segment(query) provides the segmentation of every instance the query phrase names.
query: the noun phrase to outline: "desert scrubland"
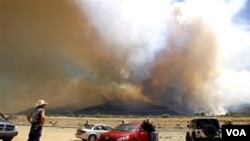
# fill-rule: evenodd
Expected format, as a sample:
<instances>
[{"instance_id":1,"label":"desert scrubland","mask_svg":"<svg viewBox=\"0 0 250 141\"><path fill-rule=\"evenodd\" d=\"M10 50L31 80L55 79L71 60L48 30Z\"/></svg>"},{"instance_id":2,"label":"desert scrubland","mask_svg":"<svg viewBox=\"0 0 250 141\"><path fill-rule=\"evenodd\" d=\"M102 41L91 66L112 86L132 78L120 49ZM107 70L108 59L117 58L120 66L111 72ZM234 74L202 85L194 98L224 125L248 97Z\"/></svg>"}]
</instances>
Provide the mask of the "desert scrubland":
<instances>
[{"instance_id":1,"label":"desert scrubland","mask_svg":"<svg viewBox=\"0 0 250 141\"><path fill-rule=\"evenodd\" d=\"M84 124L87 119L91 123L102 123L112 125L110 126L115 126L122 122L120 120L124 119L129 122L142 122L146 117L139 117L133 118L129 117L109 118L105 118L83 117L67 117L52 116L48 116L46 119L45 126L43 130L43 134L41 140L44 141L82 141L75 137L76 128ZM150 117L153 123L156 127L159 132L159 141L185 141L185 132L187 129L187 124L189 120L194 117L174 117L168 118ZM26 141L28 136L30 126L26 120L25 116L16 116L10 120L18 125L19 133L12 141ZM250 117L218 117L219 120L222 126L226 120L231 120L235 124L250 124Z\"/></svg>"}]
</instances>

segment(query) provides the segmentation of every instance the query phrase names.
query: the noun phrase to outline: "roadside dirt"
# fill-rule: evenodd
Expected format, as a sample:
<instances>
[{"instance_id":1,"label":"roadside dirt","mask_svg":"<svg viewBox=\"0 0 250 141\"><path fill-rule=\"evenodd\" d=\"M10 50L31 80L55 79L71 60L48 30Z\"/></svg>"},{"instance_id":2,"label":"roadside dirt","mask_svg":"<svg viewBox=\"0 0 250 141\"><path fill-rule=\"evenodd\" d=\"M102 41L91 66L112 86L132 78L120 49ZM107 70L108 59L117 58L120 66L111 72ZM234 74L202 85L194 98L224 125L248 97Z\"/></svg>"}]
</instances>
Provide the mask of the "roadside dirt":
<instances>
[{"instance_id":1,"label":"roadside dirt","mask_svg":"<svg viewBox=\"0 0 250 141\"><path fill-rule=\"evenodd\" d=\"M43 130L41 141L82 141L75 137L76 128L84 124L87 119L91 123L101 123L108 124L114 127L115 126L121 123L121 120L124 119L128 122L141 122L148 117L142 118L102 118L80 117L57 117L47 116L45 126ZM159 132L159 141L185 141L185 135L187 128L187 123L192 118L181 117L176 118L151 118L152 122L156 127ZM11 120L18 125L19 134L12 141L26 141L28 136L30 125L26 120L25 116L17 116L11 119ZM232 118L226 117L222 117L218 119L222 125L226 119L227 120L230 119L233 123L238 124L250 124L250 117L244 117Z\"/></svg>"}]
</instances>

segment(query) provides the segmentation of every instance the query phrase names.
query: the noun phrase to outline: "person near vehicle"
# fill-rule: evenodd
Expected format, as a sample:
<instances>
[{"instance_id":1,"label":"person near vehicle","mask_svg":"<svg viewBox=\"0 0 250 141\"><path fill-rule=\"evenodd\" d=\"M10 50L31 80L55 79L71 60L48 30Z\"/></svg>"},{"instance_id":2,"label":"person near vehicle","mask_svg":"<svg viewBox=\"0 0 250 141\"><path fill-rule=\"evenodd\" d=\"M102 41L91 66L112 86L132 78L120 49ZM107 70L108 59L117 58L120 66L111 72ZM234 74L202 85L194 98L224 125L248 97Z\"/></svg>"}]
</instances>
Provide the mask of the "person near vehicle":
<instances>
[{"instance_id":1,"label":"person near vehicle","mask_svg":"<svg viewBox=\"0 0 250 141\"><path fill-rule=\"evenodd\" d=\"M155 128L151 122L149 118L148 117L145 121L144 119L142 126L144 130L148 132L149 137L149 141L158 141L157 138L157 134Z\"/></svg>"},{"instance_id":2,"label":"person near vehicle","mask_svg":"<svg viewBox=\"0 0 250 141\"><path fill-rule=\"evenodd\" d=\"M30 130L29 133L28 141L40 141L40 138L42 134L42 130L44 125L45 119L45 108L48 103L47 103L43 100L38 100L38 102L36 104L37 107L33 110L27 115L27 119L31 124Z\"/></svg>"},{"instance_id":3,"label":"person near vehicle","mask_svg":"<svg viewBox=\"0 0 250 141\"><path fill-rule=\"evenodd\" d=\"M125 122L125 120L120 121L122 122L123 125Z\"/></svg>"},{"instance_id":4,"label":"person near vehicle","mask_svg":"<svg viewBox=\"0 0 250 141\"><path fill-rule=\"evenodd\" d=\"M230 120L226 120L225 122L224 120L224 125L232 125L232 121Z\"/></svg>"},{"instance_id":5,"label":"person near vehicle","mask_svg":"<svg viewBox=\"0 0 250 141\"><path fill-rule=\"evenodd\" d=\"M89 125L89 120L87 120L84 125L84 127L88 127L90 124Z\"/></svg>"},{"instance_id":6,"label":"person near vehicle","mask_svg":"<svg viewBox=\"0 0 250 141\"><path fill-rule=\"evenodd\" d=\"M123 119L121 122L122 124L129 123L127 121Z\"/></svg>"}]
</instances>

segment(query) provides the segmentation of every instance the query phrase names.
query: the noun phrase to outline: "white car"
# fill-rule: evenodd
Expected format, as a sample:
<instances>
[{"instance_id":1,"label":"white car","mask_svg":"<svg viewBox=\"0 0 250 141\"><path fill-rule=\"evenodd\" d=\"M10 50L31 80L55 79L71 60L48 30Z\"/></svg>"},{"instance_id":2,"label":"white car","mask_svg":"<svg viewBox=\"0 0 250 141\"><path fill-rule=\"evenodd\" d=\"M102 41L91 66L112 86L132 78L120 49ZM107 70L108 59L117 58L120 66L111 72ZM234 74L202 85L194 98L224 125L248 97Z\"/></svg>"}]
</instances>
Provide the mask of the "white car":
<instances>
[{"instance_id":1,"label":"white car","mask_svg":"<svg viewBox=\"0 0 250 141\"><path fill-rule=\"evenodd\" d=\"M1 112L0 114L0 140L6 141L10 141L16 136L17 136L18 133L17 126L13 123L9 121L8 120Z\"/></svg>"},{"instance_id":2,"label":"white car","mask_svg":"<svg viewBox=\"0 0 250 141\"><path fill-rule=\"evenodd\" d=\"M106 132L113 130L113 128L111 126L103 124L92 124L94 125L90 125L83 127L78 128L75 134L75 137L82 139L83 141L87 140L85 141L96 141L100 134Z\"/></svg>"}]
</instances>

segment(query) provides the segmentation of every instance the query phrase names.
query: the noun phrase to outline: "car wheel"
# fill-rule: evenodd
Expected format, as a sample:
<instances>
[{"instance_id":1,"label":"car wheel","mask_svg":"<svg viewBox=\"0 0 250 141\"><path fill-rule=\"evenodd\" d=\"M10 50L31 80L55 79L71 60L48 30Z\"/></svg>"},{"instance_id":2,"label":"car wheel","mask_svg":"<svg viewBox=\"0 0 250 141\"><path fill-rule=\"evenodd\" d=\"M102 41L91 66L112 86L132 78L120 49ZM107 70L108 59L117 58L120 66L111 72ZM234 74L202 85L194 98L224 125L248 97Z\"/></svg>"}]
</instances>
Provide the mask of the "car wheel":
<instances>
[{"instance_id":1,"label":"car wheel","mask_svg":"<svg viewBox=\"0 0 250 141\"><path fill-rule=\"evenodd\" d=\"M88 137L88 141L96 141L96 136L95 135L91 135Z\"/></svg>"},{"instance_id":2,"label":"car wheel","mask_svg":"<svg viewBox=\"0 0 250 141\"><path fill-rule=\"evenodd\" d=\"M207 137L212 138L216 135L216 131L217 132L215 127L212 125L206 125L204 128L204 133Z\"/></svg>"}]
</instances>

